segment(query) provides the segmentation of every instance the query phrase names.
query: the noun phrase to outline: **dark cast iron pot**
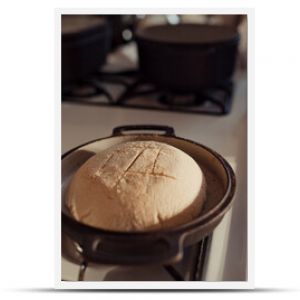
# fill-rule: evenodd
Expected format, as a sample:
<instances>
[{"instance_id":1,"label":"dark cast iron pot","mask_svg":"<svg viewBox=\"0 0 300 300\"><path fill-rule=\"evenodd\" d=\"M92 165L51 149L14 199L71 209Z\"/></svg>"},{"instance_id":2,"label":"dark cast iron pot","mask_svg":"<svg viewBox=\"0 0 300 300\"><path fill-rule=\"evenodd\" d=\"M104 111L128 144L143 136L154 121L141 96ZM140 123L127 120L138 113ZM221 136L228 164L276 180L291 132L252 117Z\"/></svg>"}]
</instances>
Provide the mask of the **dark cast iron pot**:
<instances>
[{"instance_id":1,"label":"dark cast iron pot","mask_svg":"<svg viewBox=\"0 0 300 300\"><path fill-rule=\"evenodd\" d=\"M161 88L180 93L198 92L206 88L215 87L225 84L231 80L234 72L239 40L239 34L232 28L218 25L190 24L181 24L177 25L160 25L142 28L136 31L135 36L138 48L139 65L140 71L143 77Z\"/></svg>"},{"instance_id":2,"label":"dark cast iron pot","mask_svg":"<svg viewBox=\"0 0 300 300\"><path fill-rule=\"evenodd\" d=\"M207 147L196 142L175 136L173 128L165 126L151 125L134 125L114 128L112 136L91 141L77 147L62 155L62 235L77 245L78 253L73 256L73 261L80 261L76 255L81 256L82 260L94 263L121 264L139 264L152 263L167 264L179 261L183 254L183 248L198 242L211 233L220 222L231 206L235 189L235 176L233 170L225 159L217 153ZM93 155L114 145L128 141L136 140L152 140L169 144L182 150L195 159L203 170L207 183L207 190L206 201L202 212L192 221L176 227L160 230L136 232L119 232L95 228L76 221L69 212L65 204L65 192L73 175L84 162ZM70 243L62 243L62 251L65 256L72 259L72 255L68 255L68 249L63 246ZM124 134L128 131L134 131L134 133Z\"/></svg>"}]
</instances>

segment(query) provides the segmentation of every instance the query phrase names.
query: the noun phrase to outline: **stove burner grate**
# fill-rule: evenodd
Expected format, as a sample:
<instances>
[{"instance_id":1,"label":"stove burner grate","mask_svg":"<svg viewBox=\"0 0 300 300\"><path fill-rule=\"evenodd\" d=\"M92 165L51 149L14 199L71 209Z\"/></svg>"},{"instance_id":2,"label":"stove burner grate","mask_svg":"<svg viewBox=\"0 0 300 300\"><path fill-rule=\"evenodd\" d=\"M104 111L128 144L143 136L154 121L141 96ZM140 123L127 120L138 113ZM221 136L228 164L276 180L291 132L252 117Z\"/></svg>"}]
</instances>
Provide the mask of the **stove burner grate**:
<instances>
[{"instance_id":1,"label":"stove burner grate","mask_svg":"<svg viewBox=\"0 0 300 300\"><path fill-rule=\"evenodd\" d=\"M195 245L191 247L196 249L195 253L193 257L189 262L185 270L178 269L178 264L172 265L168 265L162 266L175 281L204 281L204 269L207 258L207 254L209 245L211 239L211 235L206 237L199 242ZM80 252L79 256L82 257L82 261L78 262L79 264L78 281L85 281L85 274L87 269L89 265L88 261L84 259L84 252L80 246L75 249L73 246L72 251L79 251L80 248ZM187 262L182 262L185 264ZM67 250L70 251L70 249Z\"/></svg>"},{"instance_id":2,"label":"stove burner grate","mask_svg":"<svg viewBox=\"0 0 300 300\"><path fill-rule=\"evenodd\" d=\"M86 80L73 86L63 87L62 92L62 101L91 105L97 105L154 110L200 114L221 115L225 115L229 113L232 105L233 85L231 81L222 84L213 88L205 89L197 93L189 93L181 94L161 89L140 78L137 71L133 70L118 72L98 72ZM115 88L122 92L115 93Z\"/></svg>"}]
</instances>

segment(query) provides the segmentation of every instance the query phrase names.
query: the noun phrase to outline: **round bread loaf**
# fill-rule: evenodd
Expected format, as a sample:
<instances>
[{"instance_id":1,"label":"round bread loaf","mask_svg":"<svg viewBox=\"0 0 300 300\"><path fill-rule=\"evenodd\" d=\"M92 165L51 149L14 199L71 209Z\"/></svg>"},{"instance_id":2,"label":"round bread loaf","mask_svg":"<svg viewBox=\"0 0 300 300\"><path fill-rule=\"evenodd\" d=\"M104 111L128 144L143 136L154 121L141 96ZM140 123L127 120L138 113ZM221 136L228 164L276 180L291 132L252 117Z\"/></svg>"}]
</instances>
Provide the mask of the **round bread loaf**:
<instances>
[{"instance_id":1,"label":"round bread loaf","mask_svg":"<svg viewBox=\"0 0 300 300\"><path fill-rule=\"evenodd\" d=\"M67 206L75 219L86 224L99 228L120 231L138 231L175 226L193 220L201 211L205 196L205 179L199 165L186 153L170 145L152 141L134 141L120 144L93 156L84 163L75 174L70 183L67 195Z\"/></svg>"}]
</instances>

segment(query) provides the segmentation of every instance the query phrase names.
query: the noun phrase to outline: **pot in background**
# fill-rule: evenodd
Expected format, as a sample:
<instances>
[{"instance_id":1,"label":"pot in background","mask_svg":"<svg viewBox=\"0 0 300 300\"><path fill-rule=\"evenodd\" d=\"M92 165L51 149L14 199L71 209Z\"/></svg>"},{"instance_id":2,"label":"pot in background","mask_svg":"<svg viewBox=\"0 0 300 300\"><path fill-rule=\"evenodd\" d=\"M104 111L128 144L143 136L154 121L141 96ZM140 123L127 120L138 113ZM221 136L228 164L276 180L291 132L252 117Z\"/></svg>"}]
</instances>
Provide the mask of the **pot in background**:
<instances>
[{"instance_id":1,"label":"pot in background","mask_svg":"<svg viewBox=\"0 0 300 300\"><path fill-rule=\"evenodd\" d=\"M231 80L234 72L238 48L239 35L235 29L219 25L187 24L175 25L161 25L142 28L138 29L135 34L138 48L139 64L141 74L148 80L161 88L176 92L188 93L193 92L199 92L205 88L214 87L226 83Z\"/></svg>"},{"instance_id":2,"label":"pot in background","mask_svg":"<svg viewBox=\"0 0 300 300\"><path fill-rule=\"evenodd\" d=\"M91 74L96 71L105 63L106 57L110 49L112 36L110 24L105 17L93 15L62 15L61 55L61 67L62 85L69 85L85 79Z\"/></svg>"}]
</instances>

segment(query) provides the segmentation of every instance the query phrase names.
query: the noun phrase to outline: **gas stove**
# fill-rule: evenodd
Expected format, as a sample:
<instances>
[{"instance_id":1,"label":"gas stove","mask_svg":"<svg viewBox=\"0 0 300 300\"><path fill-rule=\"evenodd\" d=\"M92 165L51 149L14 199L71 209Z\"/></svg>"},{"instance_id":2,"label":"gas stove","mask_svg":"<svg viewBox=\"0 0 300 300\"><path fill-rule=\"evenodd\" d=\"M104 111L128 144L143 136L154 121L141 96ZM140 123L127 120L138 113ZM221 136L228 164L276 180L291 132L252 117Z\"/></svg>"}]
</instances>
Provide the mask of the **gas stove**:
<instances>
[{"instance_id":1,"label":"gas stove","mask_svg":"<svg viewBox=\"0 0 300 300\"><path fill-rule=\"evenodd\" d=\"M101 137L109 136L113 127L130 124L155 124L168 125L174 128L177 135L204 144L220 153L231 165L235 172L238 184L234 204L232 208L212 234L195 245L185 249L183 259L177 264L164 266L156 265L130 266L106 265L94 265L82 260L78 260L64 252L61 259L62 271L61 279L68 281L175 281L191 280L212 281L246 281L247 251L247 178L246 140L247 134L247 79L245 73L237 72L235 77L234 94L232 82L226 83L222 86L201 92L201 94L174 94L169 91L163 91L141 79L137 71L137 66L135 46L131 44L123 47L116 52L109 55L107 65L85 81L75 86L62 86L62 151L64 152L85 142ZM77 247L73 245L73 251Z\"/></svg>"}]
</instances>

